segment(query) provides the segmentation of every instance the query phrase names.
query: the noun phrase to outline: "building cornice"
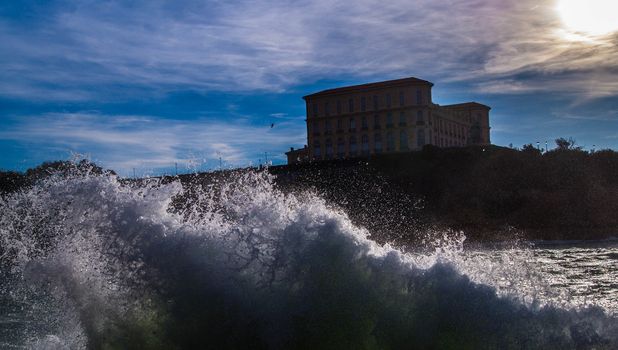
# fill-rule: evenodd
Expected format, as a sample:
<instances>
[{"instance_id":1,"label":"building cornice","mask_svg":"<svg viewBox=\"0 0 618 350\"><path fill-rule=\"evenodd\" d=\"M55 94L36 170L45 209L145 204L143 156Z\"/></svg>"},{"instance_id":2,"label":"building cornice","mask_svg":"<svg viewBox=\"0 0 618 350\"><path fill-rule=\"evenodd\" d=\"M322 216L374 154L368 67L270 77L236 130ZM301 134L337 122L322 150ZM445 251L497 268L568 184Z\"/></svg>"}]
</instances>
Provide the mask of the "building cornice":
<instances>
[{"instance_id":1,"label":"building cornice","mask_svg":"<svg viewBox=\"0 0 618 350\"><path fill-rule=\"evenodd\" d=\"M491 107L488 106L477 102L472 101L474 102L470 102L455 104L447 105L443 105L440 107L451 109L467 109L471 107L483 108L484 109L491 110Z\"/></svg>"},{"instance_id":2,"label":"building cornice","mask_svg":"<svg viewBox=\"0 0 618 350\"><path fill-rule=\"evenodd\" d=\"M412 77L406 78L386 81L363 84L330 89L325 90L315 93L303 96L304 100L317 97L338 95L356 92L366 92L392 87L396 87L409 85L424 86L428 86L432 87L434 84L428 81Z\"/></svg>"}]
</instances>

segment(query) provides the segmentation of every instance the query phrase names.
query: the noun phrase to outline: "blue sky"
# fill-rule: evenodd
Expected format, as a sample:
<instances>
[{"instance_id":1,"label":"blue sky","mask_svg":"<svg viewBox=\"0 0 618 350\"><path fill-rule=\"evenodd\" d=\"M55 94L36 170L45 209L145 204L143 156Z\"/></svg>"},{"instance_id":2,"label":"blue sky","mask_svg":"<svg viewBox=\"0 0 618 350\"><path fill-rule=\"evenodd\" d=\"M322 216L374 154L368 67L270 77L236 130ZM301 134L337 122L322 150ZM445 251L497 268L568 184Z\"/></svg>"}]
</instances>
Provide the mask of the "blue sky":
<instances>
[{"instance_id":1,"label":"blue sky","mask_svg":"<svg viewBox=\"0 0 618 350\"><path fill-rule=\"evenodd\" d=\"M474 100L491 106L492 142L507 146L572 136L584 148L618 148L618 34L614 30L591 34L567 22L556 6L572 0L450 0L333 2L324 0L306 1L11 1L0 2L0 169L24 170L46 160L67 159L77 153L127 176L136 168L137 175L170 172L176 162L181 171L218 168L220 156L224 166L243 166L264 161L265 155L275 163L285 163L284 151L306 143L303 95L337 86L413 76L434 82L434 102L444 104ZM598 4L617 7L606 0L591 0L590 9Z\"/></svg>"}]
</instances>

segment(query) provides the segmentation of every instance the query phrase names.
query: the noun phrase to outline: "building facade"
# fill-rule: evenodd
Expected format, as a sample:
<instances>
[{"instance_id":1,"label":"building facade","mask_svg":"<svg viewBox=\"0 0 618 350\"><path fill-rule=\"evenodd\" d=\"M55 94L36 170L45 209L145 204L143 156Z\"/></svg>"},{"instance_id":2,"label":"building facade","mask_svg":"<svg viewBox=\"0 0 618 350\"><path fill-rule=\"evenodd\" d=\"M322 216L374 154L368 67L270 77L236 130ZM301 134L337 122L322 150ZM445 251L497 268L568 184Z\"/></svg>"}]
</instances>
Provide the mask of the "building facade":
<instances>
[{"instance_id":1,"label":"building facade","mask_svg":"<svg viewBox=\"0 0 618 350\"><path fill-rule=\"evenodd\" d=\"M400 79L325 90L305 96L307 119L307 158L314 160L345 158L418 150L429 144L441 147L460 147L468 145L482 145L490 143L489 130L489 106L474 102L442 106L432 103L432 83L427 81L415 78Z\"/></svg>"}]
</instances>

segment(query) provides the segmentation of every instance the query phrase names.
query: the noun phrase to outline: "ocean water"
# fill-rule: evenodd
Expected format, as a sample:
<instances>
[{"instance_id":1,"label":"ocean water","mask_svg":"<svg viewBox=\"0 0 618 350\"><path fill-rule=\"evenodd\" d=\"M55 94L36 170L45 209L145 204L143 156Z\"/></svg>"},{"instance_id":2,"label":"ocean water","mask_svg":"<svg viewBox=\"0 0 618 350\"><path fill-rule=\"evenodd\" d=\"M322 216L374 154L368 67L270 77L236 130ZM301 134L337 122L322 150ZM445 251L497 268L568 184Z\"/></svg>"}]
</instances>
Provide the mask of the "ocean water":
<instances>
[{"instance_id":1,"label":"ocean water","mask_svg":"<svg viewBox=\"0 0 618 350\"><path fill-rule=\"evenodd\" d=\"M347 215L312 193L285 194L278 190L268 174L245 172L205 186L184 186L180 182L162 183L155 179L138 184L119 181L115 176L80 174L51 178L26 191L0 199L0 349L24 349L618 349L618 242L511 242L499 247L464 247L465 234L454 232L419 232L434 248L404 253L394 247L378 245L368 238L371 233L352 224Z\"/></svg>"}]
</instances>

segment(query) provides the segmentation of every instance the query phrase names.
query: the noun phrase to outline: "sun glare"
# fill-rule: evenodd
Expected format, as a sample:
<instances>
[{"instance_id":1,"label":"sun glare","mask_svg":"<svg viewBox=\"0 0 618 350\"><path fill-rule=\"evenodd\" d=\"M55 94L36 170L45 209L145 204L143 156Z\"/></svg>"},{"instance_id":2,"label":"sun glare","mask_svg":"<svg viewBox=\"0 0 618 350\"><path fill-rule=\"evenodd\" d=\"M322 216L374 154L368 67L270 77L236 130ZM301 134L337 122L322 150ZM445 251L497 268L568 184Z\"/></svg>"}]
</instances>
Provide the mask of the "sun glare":
<instances>
[{"instance_id":1,"label":"sun glare","mask_svg":"<svg viewBox=\"0 0 618 350\"><path fill-rule=\"evenodd\" d=\"M569 29L583 34L592 35L604 35L609 34L618 30L618 0L558 0L556 8L563 22Z\"/></svg>"}]
</instances>

